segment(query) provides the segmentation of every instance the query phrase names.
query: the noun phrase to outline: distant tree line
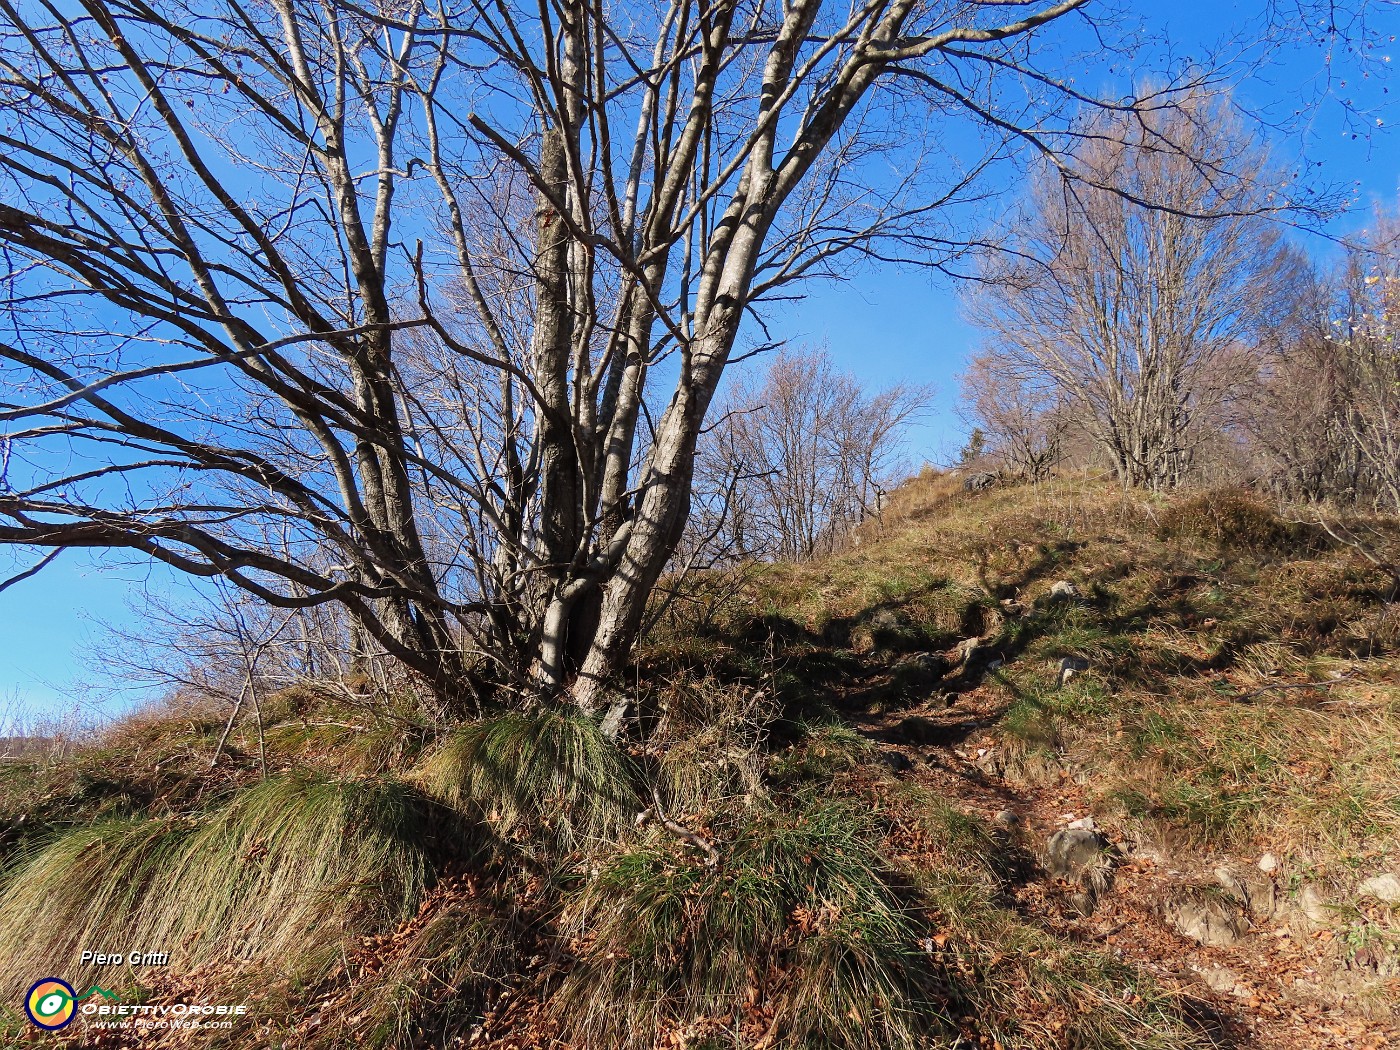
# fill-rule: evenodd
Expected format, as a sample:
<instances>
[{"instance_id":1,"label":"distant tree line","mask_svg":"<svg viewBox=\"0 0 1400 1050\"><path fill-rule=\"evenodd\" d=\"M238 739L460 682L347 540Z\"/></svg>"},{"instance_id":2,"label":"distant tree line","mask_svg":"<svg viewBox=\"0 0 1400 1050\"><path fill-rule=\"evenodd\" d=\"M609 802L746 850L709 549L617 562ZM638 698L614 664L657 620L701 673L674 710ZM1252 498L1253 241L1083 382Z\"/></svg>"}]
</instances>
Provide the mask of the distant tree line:
<instances>
[{"instance_id":1,"label":"distant tree line","mask_svg":"<svg viewBox=\"0 0 1400 1050\"><path fill-rule=\"evenodd\" d=\"M964 411L977 432L981 457L1016 475L1039 480L1065 461L1100 464L1126 485L1161 490L1193 481L1251 481L1294 499L1329 500L1400 511L1400 363L1393 335L1400 318L1400 228L1384 216L1345 249L1341 263L1331 271L1313 265L1285 239L1273 213L1284 178L1258 140L1229 115L1228 100L1199 98L1164 115L1094 114L1077 160L1097 177L1088 184L1066 184L1050 165L1033 185L1010 233L986 259L968 310L988 335L963 375ZM1166 140L1191 144L1184 151L1160 148Z\"/></svg>"},{"instance_id":2,"label":"distant tree line","mask_svg":"<svg viewBox=\"0 0 1400 1050\"><path fill-rule=\"evenodd\" d=\"M825 350L796 348L781 351L761 374L746 375L725 393L715 422L701 439L693 533L708 537L715 552L727 559L805 560L834 550L855 526L879 514L885 495L907 474L901 452L908 424L929 406L932 387L902 382L874 392L864 389L856 377L839 369Z\"/></svg>"}]
</instances>

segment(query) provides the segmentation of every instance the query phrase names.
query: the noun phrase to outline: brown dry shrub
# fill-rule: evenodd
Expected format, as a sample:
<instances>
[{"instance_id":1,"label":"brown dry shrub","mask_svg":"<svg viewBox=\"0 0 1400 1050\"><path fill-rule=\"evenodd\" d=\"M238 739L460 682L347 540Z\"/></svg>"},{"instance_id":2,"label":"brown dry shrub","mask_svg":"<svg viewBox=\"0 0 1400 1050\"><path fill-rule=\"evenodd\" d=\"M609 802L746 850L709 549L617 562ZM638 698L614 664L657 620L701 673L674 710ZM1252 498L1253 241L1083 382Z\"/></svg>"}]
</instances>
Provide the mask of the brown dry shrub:
<instances>
[{"instance_id":1,"label":"brown dry shrub","mask_svg":"<svg viewBox=\"0 0 1400 1050\"><path fill-rule=\"evenodd\" d=\"M1158 534L1163 539L1206 541L1228 549L1262 551L1279 551L1305 549L1318 545L1317 531L1305 525L1286 521L1273 509L1248 492L1237 489L1219 489L1201 493L1178 501L1160 515Z\"/></svg>"}]
</instances>

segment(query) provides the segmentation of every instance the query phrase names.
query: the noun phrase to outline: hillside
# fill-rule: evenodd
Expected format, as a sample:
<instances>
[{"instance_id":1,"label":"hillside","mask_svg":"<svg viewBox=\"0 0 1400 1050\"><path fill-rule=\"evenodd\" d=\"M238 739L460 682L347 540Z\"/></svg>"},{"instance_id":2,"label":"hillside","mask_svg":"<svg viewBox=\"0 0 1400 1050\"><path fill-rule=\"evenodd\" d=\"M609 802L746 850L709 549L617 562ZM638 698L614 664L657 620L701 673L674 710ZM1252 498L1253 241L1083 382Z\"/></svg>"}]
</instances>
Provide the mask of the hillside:
<instances>
[{"instance_id":1,"label":"hillside","mask_svg":"<svg viewBox=\"0 0 1400 1050\"><path fill-rule=\"evenodd\" d=\"M411 704L310 685L286 691L222 742L225 713L171 707L142 712L78 749L21 751L0 760L0 981L5 1045L289 1047L819 1048L1379 1048L1400 1043L1400 608L1395 594L1400 522L1327 519L1332 531L1233 491L1152 498L1073 479L966 494L957 478L930 474L907 483L843 553L815 563L748 566L687 583L662 614L630 683L638 703L620 748L568 711L513 712L451 729L428 724ZM67 980L84 1002L151 1007L133 1025L175 1004L242 1004L225 1028L96 1028L96 1013L44 1034L17 1007L37 979ZM84 965L82 952L167 954L165 964Z\"/></svg>"}]
</instances>

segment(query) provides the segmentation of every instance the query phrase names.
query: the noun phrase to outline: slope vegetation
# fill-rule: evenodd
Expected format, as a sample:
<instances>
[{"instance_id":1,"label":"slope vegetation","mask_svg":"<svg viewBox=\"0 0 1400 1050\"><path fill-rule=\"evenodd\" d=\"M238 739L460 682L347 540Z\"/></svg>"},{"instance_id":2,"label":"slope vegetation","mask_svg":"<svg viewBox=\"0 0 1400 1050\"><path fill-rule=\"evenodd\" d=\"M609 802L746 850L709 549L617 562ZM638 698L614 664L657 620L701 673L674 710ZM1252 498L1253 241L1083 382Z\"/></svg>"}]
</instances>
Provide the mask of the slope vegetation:
<instances>
[{"instance_id":1,"label":"slope vegetation","mask_svg":"<svg viewBox=\"0 0 1400 1050\"><path fill-rule=\"evenodd\" d=\"M570 711L512 712L461 727L424 725L393 697L353 700L326 687L290 689L222 746L219 712L151 710L74 749L21 753L0 763L0 1040L79 1046L721 1048L1130 1048L1386 1046L1400 1038L1400 611L1394 591L1400 532L1394 522L1279 513L1238 491L1151 499L1076 480L966 494L956 478L931 474L911 481L843 553L815 564L746 566L676 585L629 683L634 712L620 746ZM140 1006L238 1002L247 1008L227 1029L96 1028L83 1015L61 1033L40 1034L13 1004L48 974ZM168 966L84 966L82 951L167 952Z\"/></svg>"}]
</instances>

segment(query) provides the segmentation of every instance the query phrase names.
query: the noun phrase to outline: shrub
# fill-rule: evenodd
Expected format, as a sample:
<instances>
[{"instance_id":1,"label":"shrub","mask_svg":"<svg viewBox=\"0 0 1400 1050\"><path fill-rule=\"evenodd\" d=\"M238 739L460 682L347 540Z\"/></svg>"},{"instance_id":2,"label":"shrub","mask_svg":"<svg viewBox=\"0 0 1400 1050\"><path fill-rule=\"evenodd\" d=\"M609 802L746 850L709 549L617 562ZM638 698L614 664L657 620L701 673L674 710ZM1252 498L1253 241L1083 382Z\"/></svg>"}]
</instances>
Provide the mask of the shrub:
<instances>
[{"instance_id":1,"label":"shrub","mask_svg":"<svg viewBox=\"0 0 1400 1050\"><path fill-rule=\"evenodd\" d=\"M1236 489L1222 489L1203 493L1177 501L1160 516L1159 533L1163 539L1201 540L1229 549L1267 551L1295 549L1318 543L1315 531L1304 525L1286 522L1272 509L1247 492Z\"/></svg>"}]
</instances>

